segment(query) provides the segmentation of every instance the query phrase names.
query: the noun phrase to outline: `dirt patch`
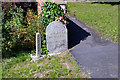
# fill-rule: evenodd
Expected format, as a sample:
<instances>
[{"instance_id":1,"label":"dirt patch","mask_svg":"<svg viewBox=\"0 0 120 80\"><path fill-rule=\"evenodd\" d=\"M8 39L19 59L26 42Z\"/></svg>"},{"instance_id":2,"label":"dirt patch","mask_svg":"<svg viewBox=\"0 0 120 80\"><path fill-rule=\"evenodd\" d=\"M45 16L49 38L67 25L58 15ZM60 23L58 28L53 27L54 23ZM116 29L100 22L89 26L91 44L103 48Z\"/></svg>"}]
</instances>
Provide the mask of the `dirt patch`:
<instances>
[{"instance_id":1,"label":"dirt patch","mask_svg":"<svg viewBox=\"0 0 120 80\"><path fill-rule=\"evenodd\" d=\"M34 74L34 78L46 78L44 77L48 76L49 73L55 70L45 70L47 71L39 72L38 72Z\"/></svg>"},{"instance_id":2,"label":"dirt patch","mask_svg":"<svg viewBox=\"0 0 120 80\"><path fill-rule=\"evenodd\" d=\"M36 66L38 67L45 65L43 64L45 63L41 63Z\"/></svg>"},{"instance_id":3,"label":"dirt patch","mask_svg":"<svg viewBox=\"0 0 120 80\"><path fill-rule=\"evenodd\" d=\"M35 74L34 73L34 78L41 78L45 77L45 74L40 72Z\"/></svg>"},{"instance_id":4,"label":"dirt patch","mask_svg":"<svg viewBox=\"0 0 120 80\"><path fill-rule=\"evenodd\" d=\"M65 68L70 69L69 65L67 64L69 63L62 63L62 68Z\"/></svg>"}]
</instances>

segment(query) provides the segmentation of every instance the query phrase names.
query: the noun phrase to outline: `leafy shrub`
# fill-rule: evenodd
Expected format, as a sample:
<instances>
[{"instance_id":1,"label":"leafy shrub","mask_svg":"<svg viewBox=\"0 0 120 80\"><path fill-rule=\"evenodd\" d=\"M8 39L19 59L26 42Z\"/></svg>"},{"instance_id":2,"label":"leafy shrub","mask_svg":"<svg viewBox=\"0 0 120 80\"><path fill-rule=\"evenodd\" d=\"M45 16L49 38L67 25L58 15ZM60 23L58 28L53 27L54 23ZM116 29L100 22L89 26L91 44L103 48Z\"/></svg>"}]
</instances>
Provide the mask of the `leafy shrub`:
<instances>
[{"instance_id":1,"label":"leafy shrub","mask_svg":"<svg viewBox=\"0 0 120 80\"><path fill-rule=\"evenodd\" d=\"M4 18L2 19L3 23L2 26L3 26L2 30L3 34L2 33L3 38L3 42L2 47L3 57L7 55L8 56L13 56L12 51L16 50L17 48L30 50L31 49L35 49L35 36L37 32L41 32L40 33L42 37L42 52L44 55L47 51L46 48L45 31L42 26L41 23L40 15L39 18L34 11L29 9L28 8L26 17L22 15L24 11L21 7L17 7L16 4L14 9L12 9L13 5L12 4L9 8L9 12L5 11L3 14Z\"/></svg>"},{"instance_id":2,"label":"leafy shrub","mask_svg":"<svg viewBox=\"0 0 120 80\"><path fill-rule=\"evenodd\" d=\"M40 15L41 15L42 21L42 23L45 30L46 28L46 27L49 23L53 21L58 20L64 23L64 22L66 18L66 14L65 14L63 9L61 8L59 4L57 4L50 2L45 2L45 4L41 7L42 11Z\"/></svg>"},{"instance_id":3,"label":"leafy shrub","mask_svg":"<svg viewBox=\"0 0 120 80\"><path fill-rule=\"evenodd\" d=\"M41 42L42 47L41 45L42 50L42 54L46 54L47 52L46 45L46 41L45 30L42 24L40 16L35 15L35 12L31 11L33 10L28 9L27 15L26 15L28 23L28 31L26 32L30 32L28 34L29 36L30 34L29 39L34 42L32 43L35 43L35 36L37 32L40 32L42 41Z\"/></svg>"},{"instance_id":4,"label":"leafy shrub","mask_svg":"<svg viewBox=\"0 0 120 80\"><path fill-rule=\"evenodd\" d=\"M11 50L17 46L20 41L20 39L23 37L19 35L19 31L22 31L24 28L25 24L24 24L26 20L25 19L23 15L23 9L20 8L22 7L19 7L15 6L15 9L10 8L14 6L12 5L10 6L9 7L9 11L4 11L3 14L4 17L2 19L3 23L2 21L2 38L3 36L2 43L2 48L3 56L8 53L10 54ZM17 31L17 35L16 33Z\"/></svg>"}]
</instances>

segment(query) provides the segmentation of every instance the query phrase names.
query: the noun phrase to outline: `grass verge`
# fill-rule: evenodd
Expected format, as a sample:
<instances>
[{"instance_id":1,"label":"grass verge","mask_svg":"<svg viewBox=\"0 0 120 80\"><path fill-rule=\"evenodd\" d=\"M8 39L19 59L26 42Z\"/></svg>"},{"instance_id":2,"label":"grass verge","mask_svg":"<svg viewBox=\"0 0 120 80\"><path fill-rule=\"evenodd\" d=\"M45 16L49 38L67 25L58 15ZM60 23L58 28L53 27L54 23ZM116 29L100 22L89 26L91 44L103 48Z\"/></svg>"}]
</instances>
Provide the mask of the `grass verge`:
<instances>
[{"instance_id":1,"label":"grass verge","mask_svg":"<svg viewBox=\"0 0 120 80\"><path fill-rule=\"evenodd\" d=\"M90 2L84 3L76 2L69 2L68 5L68 10L70 14L70 15L74 16L78 19L86 24L90 27L92 28L90 29L96 30L99 35L100 33L101 38L109 40L112 42L116 42L114 43L118 42L118 4L114 5L109 4L111 3L107 4L94 3Z\"/></svg>"},{"instance_id":2,"label":"grass verge","mask_svg":"<svg viewBox=\"0 0 120 80\"><path fill-rule=\"evenodd\" d=\"M85 76L81 73L80 68L77 64L75 60L72 58L72 54L68 52L65 52L58 55L51 56L47 56L35 62L31 62L30 53L21 52L21 54L25 54L25 55L17 57L12 57L8 59L3 59L2 64L3 64L2 67L2 78L85 78Z\"/></svg>"}]
</instances>

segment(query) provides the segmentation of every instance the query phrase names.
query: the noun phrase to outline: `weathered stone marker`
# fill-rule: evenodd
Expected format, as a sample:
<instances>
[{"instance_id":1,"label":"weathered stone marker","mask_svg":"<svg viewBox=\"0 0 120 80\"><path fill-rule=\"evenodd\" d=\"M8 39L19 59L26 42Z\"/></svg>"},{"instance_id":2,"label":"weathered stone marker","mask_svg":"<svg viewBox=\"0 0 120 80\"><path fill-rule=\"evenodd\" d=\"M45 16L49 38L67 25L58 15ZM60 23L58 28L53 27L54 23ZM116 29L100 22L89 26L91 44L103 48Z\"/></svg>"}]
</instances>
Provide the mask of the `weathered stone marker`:
<instances>
[{"instance_id":1,"label":"weathered stone marker","mask_svg":"<svg viewBox=\"0 0 120 80\"><path fill-rule=\"evenodd\" d=\"M40 56L41 54L41 37L40 33L36 33L36 56Z\"/></svg>"},{"instance_id":2,"label":"weathered stone marker","mask_svg":"<svg viewBox=\"0 0 120 80\"><path fill-rule=\"evenodd\" d=\"M67 38L68 40L67 35L67 30L66 26L61 23L62 22L56 21L51 22L47 27L46 30L46 40L47 46L48 54L55 53L59 53L67 50L68 48L68 42Z\"/></svg>"}]
</instances>

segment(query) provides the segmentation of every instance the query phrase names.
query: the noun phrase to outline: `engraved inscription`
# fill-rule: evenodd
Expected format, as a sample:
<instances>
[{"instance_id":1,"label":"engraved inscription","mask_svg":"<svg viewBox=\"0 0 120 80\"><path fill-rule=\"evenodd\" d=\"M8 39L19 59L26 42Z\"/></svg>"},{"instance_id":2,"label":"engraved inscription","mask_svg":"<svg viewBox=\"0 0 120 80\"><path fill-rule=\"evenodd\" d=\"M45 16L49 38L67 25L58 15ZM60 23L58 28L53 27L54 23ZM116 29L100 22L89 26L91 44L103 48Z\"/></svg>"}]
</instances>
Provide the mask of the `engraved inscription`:
<instances>
[{"instance_id":1,"label":"engraved inscription","mask_svg":"<svg viewBox=\"0 0 120 80\"><path fill-rule=\"evenodd\" d=\"M55 21L51 23L47 26L46 33L47 50L50 52L48 52L49 54L52 53L57 53L62 52L68 49L67 33L67 31L66 26L61 23L57 21Z\"/></svg>"}]
</instances>

